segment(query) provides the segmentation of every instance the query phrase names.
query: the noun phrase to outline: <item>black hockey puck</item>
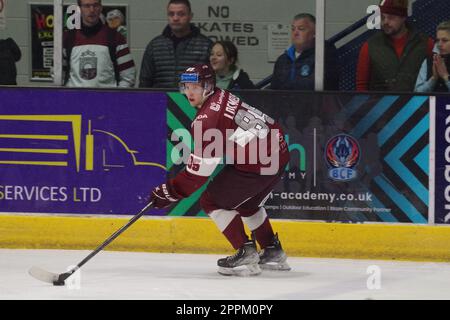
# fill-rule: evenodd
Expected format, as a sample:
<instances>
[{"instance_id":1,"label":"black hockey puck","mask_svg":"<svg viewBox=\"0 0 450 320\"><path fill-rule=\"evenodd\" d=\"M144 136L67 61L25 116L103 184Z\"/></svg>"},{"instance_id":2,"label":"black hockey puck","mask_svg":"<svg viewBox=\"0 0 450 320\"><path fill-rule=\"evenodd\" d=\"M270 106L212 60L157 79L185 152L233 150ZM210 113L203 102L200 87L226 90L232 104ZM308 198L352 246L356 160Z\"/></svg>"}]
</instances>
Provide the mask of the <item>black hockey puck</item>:
<instances>
[{"instance_id":1,"label":"black hockey puck","mask_svg":"<svg viewBox=\"0 0 450 320\"><path fill-rule=\"evenodd\" d=\"M53 285L56 286L63 286L65 285L65 281L64 280L60 281L62 280L57 280L53 282Z\"/></svg>"}]
</instances>

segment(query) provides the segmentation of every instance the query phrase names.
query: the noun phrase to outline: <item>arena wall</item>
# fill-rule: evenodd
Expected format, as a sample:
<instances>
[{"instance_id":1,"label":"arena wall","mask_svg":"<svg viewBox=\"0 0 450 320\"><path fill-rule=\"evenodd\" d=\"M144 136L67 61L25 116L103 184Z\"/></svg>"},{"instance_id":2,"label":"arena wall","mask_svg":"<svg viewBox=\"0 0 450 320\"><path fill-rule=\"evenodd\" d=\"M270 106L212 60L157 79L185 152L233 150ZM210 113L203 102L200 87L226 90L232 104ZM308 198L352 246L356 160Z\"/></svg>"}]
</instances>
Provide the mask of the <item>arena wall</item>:
<instances>
[{"instance_id":1,"label":"arena wall","mask_svg":"<svg viewBox=\"0 0 450 320\"><path fill-rule=\"evenodd\" d=\"M270 61L269 57L268 32L269 25L285 25L289 26L294 15L301 12L315 13L315 2L311 0L300 1L288 0L277 1L267 0L230 1L218 0L196 0L191 2L194 15L193 22L200 25L203 32L214 39L219 39L227 36L238 45L241 66L248 72L252 80L256 82L264 78L272 73L274 61ZM129 39L132 54L139 69L145 48L150 40L161 33L167 22L165 10L166 10L167 0L109 0L103 1L104 5L122 5L127 6L127 11ZM0 31L0 38L12 37L18 44L22 51L23 56L18 65L18 81L19 85L47 86L52 84L48 82L30 81L31 75L31 25L34 21L30 11L30 4L54 4L51 0L15 1L9 0L6 7L6 20L5 29ZM356 21L365 16L368 6L378 3L374 0L350 0L346 1L328 1L326 12L326 39L334 35ZM66 5L76 1L64 1Z\"/></svg>"}]
</instances>

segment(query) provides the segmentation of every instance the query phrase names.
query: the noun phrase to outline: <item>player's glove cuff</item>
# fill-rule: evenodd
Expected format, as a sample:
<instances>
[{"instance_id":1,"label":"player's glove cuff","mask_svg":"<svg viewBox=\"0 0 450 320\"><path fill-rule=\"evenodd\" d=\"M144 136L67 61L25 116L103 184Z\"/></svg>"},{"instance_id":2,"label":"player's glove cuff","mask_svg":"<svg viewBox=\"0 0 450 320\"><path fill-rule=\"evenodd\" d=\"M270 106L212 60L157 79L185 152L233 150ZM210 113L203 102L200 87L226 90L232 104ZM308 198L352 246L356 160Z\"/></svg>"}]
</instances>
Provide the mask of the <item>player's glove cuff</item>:
<instances>
[{"instance_id":1,"label":"player's glove cuff","mask_svg":"<svg viewBox=\"0 0 450 320\"><path fill-rule=\"evenodd\" d=\"M150 197L153 202L153 206L156 208L165 208L169 206L174 203L178 202L181 198L176 192L169 181L168 183L165 183L158 186L152 190L151 195Z\"/></svg>"}]
</instances>

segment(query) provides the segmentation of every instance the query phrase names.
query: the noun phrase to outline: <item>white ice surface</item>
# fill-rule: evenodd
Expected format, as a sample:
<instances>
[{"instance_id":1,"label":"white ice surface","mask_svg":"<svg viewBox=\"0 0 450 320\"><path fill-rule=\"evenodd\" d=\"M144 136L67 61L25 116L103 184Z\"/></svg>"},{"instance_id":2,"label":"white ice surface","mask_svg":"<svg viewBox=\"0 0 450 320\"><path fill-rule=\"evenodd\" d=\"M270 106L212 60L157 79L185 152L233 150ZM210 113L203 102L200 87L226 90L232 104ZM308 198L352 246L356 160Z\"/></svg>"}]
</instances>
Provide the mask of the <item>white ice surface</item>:
<instances>
[{"instance_id":1,"label":"white ice surface","mask_svg":"<svg viewBox=\"0 0 450 320\"><path fill-rule=\"evenodd\" d=\"M101 252L81 269L81 288L71 290L66 287L55 287L32 278L27 271L33 264L49 271L59 273L65 272L69 266L78 264L90 251L38 250L0 250L0 299L159 299L170 300L174 299L189 300L193 299L222 300L236 299L240 300L271 299L294 300L303 299L450 299L450 263L423 263L334 259L291 258L287 259L293 269L289 272L280 272L266 271L255 277L225 277L217 274L216 261L221 256L213 255L164 254L147 253ZM368 290L367 285L368 276L367 268L373 265L379 266L381 273L381 288L377 290Z\"/></svg>"}]
</instances>

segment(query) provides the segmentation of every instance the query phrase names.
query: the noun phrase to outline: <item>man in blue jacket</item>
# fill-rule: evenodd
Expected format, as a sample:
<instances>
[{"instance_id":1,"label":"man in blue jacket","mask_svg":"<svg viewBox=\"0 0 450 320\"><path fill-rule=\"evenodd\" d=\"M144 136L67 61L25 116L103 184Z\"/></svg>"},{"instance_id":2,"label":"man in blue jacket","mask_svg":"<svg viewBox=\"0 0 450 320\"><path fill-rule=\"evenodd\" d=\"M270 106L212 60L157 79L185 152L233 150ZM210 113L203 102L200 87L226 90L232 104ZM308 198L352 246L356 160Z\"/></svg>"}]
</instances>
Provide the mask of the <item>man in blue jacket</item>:
<instances>
[{"instance_id":1,"label":"man in blue jacket","mask_svg":"<svg viewBox=\"0 0 450 320\"><path fill-rule=\"evenodd\" d=\"M270 88L284 90L314 90L315 86L315 28L316 20L313 15L306 13L302 13L295 16L292 25L292 34L291 32L292 46L278 58L274 67L273 76ZM324 86L325 90L338 90L338 73L337 52L335 46L325 43L325 69Z\"/></svg>"}]
</instances>

